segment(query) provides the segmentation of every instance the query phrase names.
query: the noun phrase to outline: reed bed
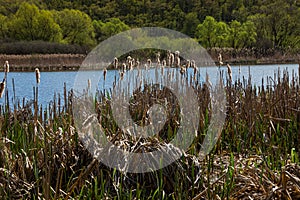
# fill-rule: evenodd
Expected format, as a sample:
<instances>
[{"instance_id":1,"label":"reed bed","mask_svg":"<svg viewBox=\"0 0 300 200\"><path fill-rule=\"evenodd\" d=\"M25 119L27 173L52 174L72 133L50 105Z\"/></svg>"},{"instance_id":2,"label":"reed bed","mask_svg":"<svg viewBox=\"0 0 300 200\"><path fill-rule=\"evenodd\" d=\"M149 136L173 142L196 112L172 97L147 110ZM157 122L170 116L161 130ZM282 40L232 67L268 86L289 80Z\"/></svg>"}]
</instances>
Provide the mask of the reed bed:
<instances>
[{"instance_id":1,"label":"reed bed","mask_svg":"<svg viewBox=\"0 0 300 200\"><path fill-rule=\"evenodd\" d=\"M0 117L0 197L14 199L22 198L27 199L296 199L300 198L300 168L299 163L300 121L300 79L298 75L278 70L273 77L262 81L261 86L256 86L251 83L251 77L241 78L233 82L229 76L224 77L227 102L226 121L220 138L214 148L204 159L200 159L199 151L210 121L211 115L209 86L200 82L197 77L190 79L185 75L186 82L197 94L200 107L199 114L200 118L198 133L186 154L167 167L156 171L140 174L123 173L104 165L93 158L80 139L74 123L74 113L73 106L75 99L74 92L64 87L64 94L55 94L52 102L45 107L38 105L38 86L34 88L35 98L32 102L17 102L13 109L9 107L9 102L1 106ZM81 102L93 100L99 122L105 130L107 137L116 144L124 144L124 148L129 149L133 146L138 146L145 151L151 151L160 145L166 144L173 136L176 131L179 112L178 105L168 90L164 89L157 90L154 85L147 85L136 90L130 102L130 111L134 121L138 124L148 124L147 110L149 106L160 101L163 97L168 97L167 109L170 114L164 127L157 136L146 139L135 140L121 130L112 118L110 99L112 95L110 91L99 91L93 96L88 92L82 97ZM7 91L4 98L9 99Z\"/></svg>"}]
</instances>

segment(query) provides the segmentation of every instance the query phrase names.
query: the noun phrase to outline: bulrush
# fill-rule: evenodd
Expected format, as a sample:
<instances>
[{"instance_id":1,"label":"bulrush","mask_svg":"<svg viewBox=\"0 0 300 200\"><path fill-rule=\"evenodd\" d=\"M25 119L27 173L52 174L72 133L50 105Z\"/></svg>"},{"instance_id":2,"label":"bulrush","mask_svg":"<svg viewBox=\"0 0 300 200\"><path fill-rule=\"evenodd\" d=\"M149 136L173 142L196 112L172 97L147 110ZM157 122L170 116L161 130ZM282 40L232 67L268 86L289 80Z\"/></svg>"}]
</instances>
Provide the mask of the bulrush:
<instances>
[{"instance_id":1,"label":"bulrush","mask_svg":"<svg viewBox=\"0 0 300 200\"><path fill-rule=\"evenodd\" d=\"M35 68L36 82L38 85L40 82L40 72L38 68Z\"/></svg>"},{"instance_id":2,"label":"bulrush","mask_svg":"<svg viewBox=\"0 0 300 200\"><path fill-rule=\"evenodd\" d=\"M162 67L166 67L167 64L165 58L162 62Z\"/></svg>"},{"instance_id":3,"label":"bulrush","mask_svg":"<svg viewBox=\"0 0 300 200\"><path fill-rule=\"evenodd\" d=\"M219 66L223 65L222 56L220 52L218 56Z\"/></svg>"},{"instance_id":4,"label":"bulrush","mask_svg":"<svg viewBox=\"0 0 300 200\"><path fill-rule=\"evenodd\" d=\"M122 71L119 73L120 75L121 80L123 80L124 74L124 72Z\"/></svg>"},{"instance_id":5,"label":"bulrush","mask_svg":"<svg viewBox=\"0 0 300 200\"><path fill-rule=\"evenodd\" d=\"M181 66L180 68L180 72L183 76L186 72L186 68L183 66Z\"/></svg>"},{"instance_id":6,"label":"bulrush","mask_svg":"<svg viewBox=\"0 0 300 200\"><path fill-rule=\"evenodd\" d=\"M133 60L130 60L128 63L129 70L133 70Z\"/></svg>"},{"instance_id":7,"label":"bulrush","mask_svg":"<svg viewBox=\"0 0 300 200\"><path fill-rule=\"evenodd\" d=\"M122 71L125 72L126 70L126 64L124 62L122 65Z\"/></svg>"},{"instance_id":8,"label":"bulrush","mask_svg":"<svg viewBox=\"0 0 300 200\"><path fill-rule=\"evenodd\" d=\"M91 81L92 80L88 79L88 89L91 89Z\"/></svg>"},{"instance_id":9,"label":"bulrush","mask_svg":"<svg viewBox=\"0 0 300 200\"><path fill-rule=\"evenodd\" d=\"M209 77L208 73L206 71L206 80L205 85L206 83L208 87L212 87L212 84Z\"/></svg>"},{"instance_id":10,"label":"bulrush","mask_svg":"<svg viewBox=\"0 0 300 200\"><path fill-rule=\"evenodd\" d=\"M189 60L187 60L186 68L189 68L191 65L191 61Z\"/></svg>"},{"instance_id":11,"label":"bulrush","mask_svg":"<svg viewBox=\"0 0 300 200\"><path fill-rule=\"evenodd\" d=\"M174 58L175 60L174 55L174 54L170 52L172 51L168 51L167 59L168 61L167 66L168 64L171 68L172 67L174 63Z\"/></svg>"},{"instance_id":12,"label":"bulrush","mask_svg":"<svg viewBox=\"0 0 300 200\"><path fill-rule=\"evenodd\" d=\"M116 56L114 59L114 68L117 69L118 67L118 58Z\"/></svg>"},{"instance_id":13,"label":"bulrush","mask_svg":"<svg viewBox=\"0 0 300 200\"><path fill-rule=\"evenodd\" d=\"M191 60L191 66L194 70L193 69L194 73L194 79L196 79L196 75L198 70L195 63L195 60Z\"/></svg>"},{"instance_id":14,"label":"bulrush","mask_svg":"<svg viewBox=\"0 0 300 200\"><path fill-rule=\"evenodd\" d=\"M139 70L140 64L140 63L138 59L137 59L135 63L136 63L136 66Z\"/></svg>"},{"instance_id":15,"label":"bulrush","mask_svg":"<svg viewBox=\"0 0 300 200\"><path fill-rule=\"evenodd\" d=\"M176 67L180 67L180 57L179 56L180 52L179 51L175 51L175 65Z\"/></svg>"},{"instance_id":16,"label":"bulrush","mask_svg":"<svg viewBox=\"0 0 300 200\"><path fill-rule=\"evenodd\" d=\"M157 66L160 66L161 63L160 58L160 53L159 51L156 55L156 62Z\"/></svg>"},{"instance_id":17,"label":"bulrush","mask_svg":"<svg viewBox=\"0 0 300 200\"><path fill-rule=\"evenodd\" d=\"M9 62L7 61L5 61L4 68L4 72L7 73L9 72Z\"/></svg>"},{"instance_id":18,"label":"bulrush","mask_svg":"<svg viewBox=\"0 0 300 200\"><path fill-rule=\"evenodd\" d=\"M227 65L227 69L230 81L232 80L232 72L231 67L228 63Z\"/></svg>"},{"instance_id":19,"label":"bulrush","mask_svg":"<svg viewBox=\"0 0 300 200\"><path fill-rule=\"evenodd\" d=\"M2 81L4 82L0 82L0 98L2 98L5 88L5 80Z\"/></svg>"},{"instance_id":20,"label":"bulrush","mask_svg":"<svg viewBox=\"0 0 300 200\"><path fill-rule=\"evenodd\" d=\"M104 80L106 80L107 69L105 67L103 71Z\"/></svg>"},{"instance_id":21,"label":"bulrush","mask_svg":"<svg viewBox=\"0 0 300 200\"><path fill-rule=\"evenodd\" d=\"M151 68L152 63L151 59L147 59L147 62L148 68Z\"/></svg>"}]
</instances>

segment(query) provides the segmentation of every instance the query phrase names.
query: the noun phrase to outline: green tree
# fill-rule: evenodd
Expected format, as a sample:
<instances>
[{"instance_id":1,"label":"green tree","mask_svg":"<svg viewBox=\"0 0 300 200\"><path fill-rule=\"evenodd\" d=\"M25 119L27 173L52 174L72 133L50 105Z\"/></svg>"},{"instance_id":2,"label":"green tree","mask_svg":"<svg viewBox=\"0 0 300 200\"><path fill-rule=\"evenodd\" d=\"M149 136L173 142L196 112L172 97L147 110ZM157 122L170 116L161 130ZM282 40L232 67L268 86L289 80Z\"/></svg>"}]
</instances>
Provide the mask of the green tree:
<instances>
[{"instance_id":1,"label":"green tree","mask_svg":"<svg viewBox=\"0 0 300 200\"><path fill-rule=\"evenodd\" d=\"M93 25L95 30L95 35L98 42L99 42L107 38L116 34L130 29L131 28L119 19L117 18L111 18L105 23L100 20L96 21L96 20L93 21Z\"/></svg>"},{"instance_id":2,"label":"green tree","mask_svg":"<svg viewBox=\"0 0 300 200\"><path fill-rule=\"evenodd\" d=\"M0 38L6 38L7 36L8 29L7 24L7 17L3 15L0 14Z\"/></svg>"},{"instance_id":3,"label":"green tree","mask_svg":"<svg viewBox=\"0 0 300 200\"><path fill-rule=\"evenodd\" d=\"M238 35L238 39L240 43L239 47L245 48L243 47L249 47L253 46L256 41L256 36L257 36L255 24L251 21L245 21L247 22L243 23L241 27Z\"/></svg>"},{"instance_id":4,"label":"green tree","mask_svg":"<svg viewBox=\"0 0 300 200\"><path fill-rule=\"evenodd\" d=\"M198 13L192 12L186 15L183 27L182 32L190 36L190 37L194 37L196 32L197 27L200 22L198 19L197 14Z\"/></svg>"},{"instance_id":5,"label":"green tree","mask_svg":"<svg viewBox=\"0 0 300 200\"><path fill-rule=\"evenodd\" d=\"M234 19L231 23L230 21L229 28L230 26L229 31L229 37L228 39L230 47L234 48L238 48L239 47L239 43L240 39L239 37L241 29L241 23L235 20Z\"/></svg>"},{"instance_id":6,"label":"green tree","mask_svg":"<svg viewBox=\"0 0 300 200\"><path fill-rule=\"evenodd\" d=\"M37 34L37 37L41 40L53 42L60 42L62 39L62 32L60 27L54 20L53 15L50 11L42 10L41 10L39 15L37 16L38 24L37 30L39 30Z\"/></svg>"},{"instance_id":7,"label":"green tree","mask_svg":"<svg viewBox=\"0 0 300 200\"><path fill-rule=\"evenodd\" d=\"M55 22L50 12L48 11L40 11L37 6L30 4L26 3L22 3L16 14L12 18L8 25L9 31L9 36L18 40L28 40L26 41L41 40L55 42L59 42L61 39L61 31L59 27Z\"/></svg>"},{"instance_id":8,"label":"green tree","mask_svg":"<svg viewBox=\"0 0 300 200\"><path fill-rule=\"evenodd\" d=\"M218 22L216 25L215 33L216 41L216 47L224 47L228 46L229 33L229 29L228 25L224 22Z\"/></svg>"},{"instance_id":9,"label":"green tree","mask_svg":"<svg viewBox=\"0 0 300 200\"><path fill-rule=\"evenodd\" d=\"M216 41L216 32L217 22L213 17L209 16L207 16L203 22L197 26L197 32L196 34L197 38L201 45L207 48L210 48L215 47Z\"/></svg>"},{"instance_id":10,"label":"green tree","mask_svg":"<svg viewBox=\"0 0 300 200\"><path fill-rule=\"evenodd\" d=\"M54 16L55 20L59 25L62 30L63 41L70 44L86 45L91 46L95 45L94 32L94 30L91 18L86 14L78 10L70 9L63 9L65 10L55 12Z\"/></svg>"}]
</instances>

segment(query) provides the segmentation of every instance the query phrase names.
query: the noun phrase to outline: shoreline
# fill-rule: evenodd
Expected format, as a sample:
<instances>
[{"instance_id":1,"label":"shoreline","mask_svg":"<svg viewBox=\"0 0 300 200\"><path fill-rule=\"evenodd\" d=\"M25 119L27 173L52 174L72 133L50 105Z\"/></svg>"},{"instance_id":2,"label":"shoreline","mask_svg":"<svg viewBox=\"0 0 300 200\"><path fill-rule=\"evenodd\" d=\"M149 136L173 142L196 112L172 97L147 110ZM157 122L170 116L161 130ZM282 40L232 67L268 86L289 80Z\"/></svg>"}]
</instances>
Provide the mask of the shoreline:
<instances>
[{"instance_id":1,"label":"shoreline","mask_svg":"<svg viewBox=\"0 0 300 200\"><path fill-rule=\"evenodd\" d=\"M8 60L10 64L10 71L17 72L30 72L36 70L34 69L39 67L40 71L78 71L82 63L87 56L83 54L43 54L21 55L10 55L0 54L0 64L4 64L5 61ZM227 55L224 55L223 58L224 65L228 64L233 65L239 65L243 66L248 65L261 65L284 64L300 64L300 54L294 56L290 56L272 57L255 58L251 57L241 57L231 58ZM210 54L214 61L216 61L216 65L218 65L217 60L217 56L214 52ZM97 68L95 67L89 70L97 70ZM4 70L2 67L0 71Z\"/></svg>"}]
</instances>

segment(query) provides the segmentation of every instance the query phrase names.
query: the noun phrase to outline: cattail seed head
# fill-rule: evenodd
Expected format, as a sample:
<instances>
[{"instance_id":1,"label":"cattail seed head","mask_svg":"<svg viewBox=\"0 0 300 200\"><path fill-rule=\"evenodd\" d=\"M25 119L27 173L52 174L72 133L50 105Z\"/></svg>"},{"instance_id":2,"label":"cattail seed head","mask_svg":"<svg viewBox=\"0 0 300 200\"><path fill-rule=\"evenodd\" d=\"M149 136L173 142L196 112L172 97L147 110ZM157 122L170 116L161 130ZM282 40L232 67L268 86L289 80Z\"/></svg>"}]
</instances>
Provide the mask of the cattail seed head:
<instances>
[{"instance_id":1,"label":"cattail seed head","mask_svg":"<svg viewBox=\"0 0 300 200\"><path fill-rule=\"evenodd\" d=\"M220 52L218 56L219 65L223 65L222 56Z\"/></svg>"},{"instance_id":2,"label":"cattail seed head","mask_svg":"<svg viewBox=\"0 0 300 200\"><path fill-rule=\"evenodd\" d=\"M118 67L118 58L116 56L114 59L114 68L117 69Z\"/></svg>"},{"instance_id":3,"label":"cattail seed head","mask_svg":"<svg viewBox=\"0 0 300 200\"><path fill-rule=\"evenodd\" d=\"M91 81L92 80L88 79L88 89L91 89Z\"/></svg>"},{"instance_id":4,"label":"cattail seed head","mask_svg":"<svg viewBox=\"0 0 300 200\"><path fill-rule=\"evenodd\" d=\"M9 62L7 61L5 61L4 68L4 72L8 73L9 71Z\"/></svg>"},{"instance_id":5,"label":"cattail seed head","mask_svg":"<svg viewBox=\"0 0 300 200\"><path fill-rule=\"evenodd\" d=\"M123 72L126 71L126 64L124 62L122 65L122 70Z\"/></svg>"},{"instance_id":6,"label":"cattail seed head","mask_svg":"<svg viewBox=\"0 0 300 200\"><path fill-rule=\"evenodd\" d=\"M181 65L180 72L182 75L186 73L186 69L183 65L182 67Z\"/></svg>"},{"instance_id":7,"label":"cattail seed head","mask_svg":"<svg viewBox=\"0 0 300 200\"><path fill-rule=\"evenodd\" d=\"M0 83L0 98L2 98L5 88L5 81L1 82Z\"/></svg>"},{"instance_id":8,"label":"cattail seed head","mask_svg":"<svg viewBox=\"0 0 300 200\"><path fill-rule=\"evenodd\" d=\"M40 82L40 72L38 68L35 68L36 82L38 85Z\"/></svg>"},{"instance_id":9,"label":"cattail seed head","mask_svg":"<svg viewBox=\"0 0 300 200\"><path fill-rule=\"evenodd\" d=\"M232 70L230 65L228 63L227 65L228 74L230 79L231 81L232 79Z\"/></svg>"},{"instance_id":10,"label":"cattail seed head","mask_svg":"<svg viewBox=\"0 0 300 200\"><path fill-rule=\"evenodd\" d=\"M151 68L152 61L150 60L152 59L147 59L147 63L149 68Z\"/></svg>"},{"instance_id":11,"label":"cattail seed head","mask_svg":"<svg viewBox=\"0 0 300 200\"><path fill-rule=\"evenodd\" d=\"M103 72L104 80L106 80L107 69L105 67Z\"/></svg>"}]
</instances>

